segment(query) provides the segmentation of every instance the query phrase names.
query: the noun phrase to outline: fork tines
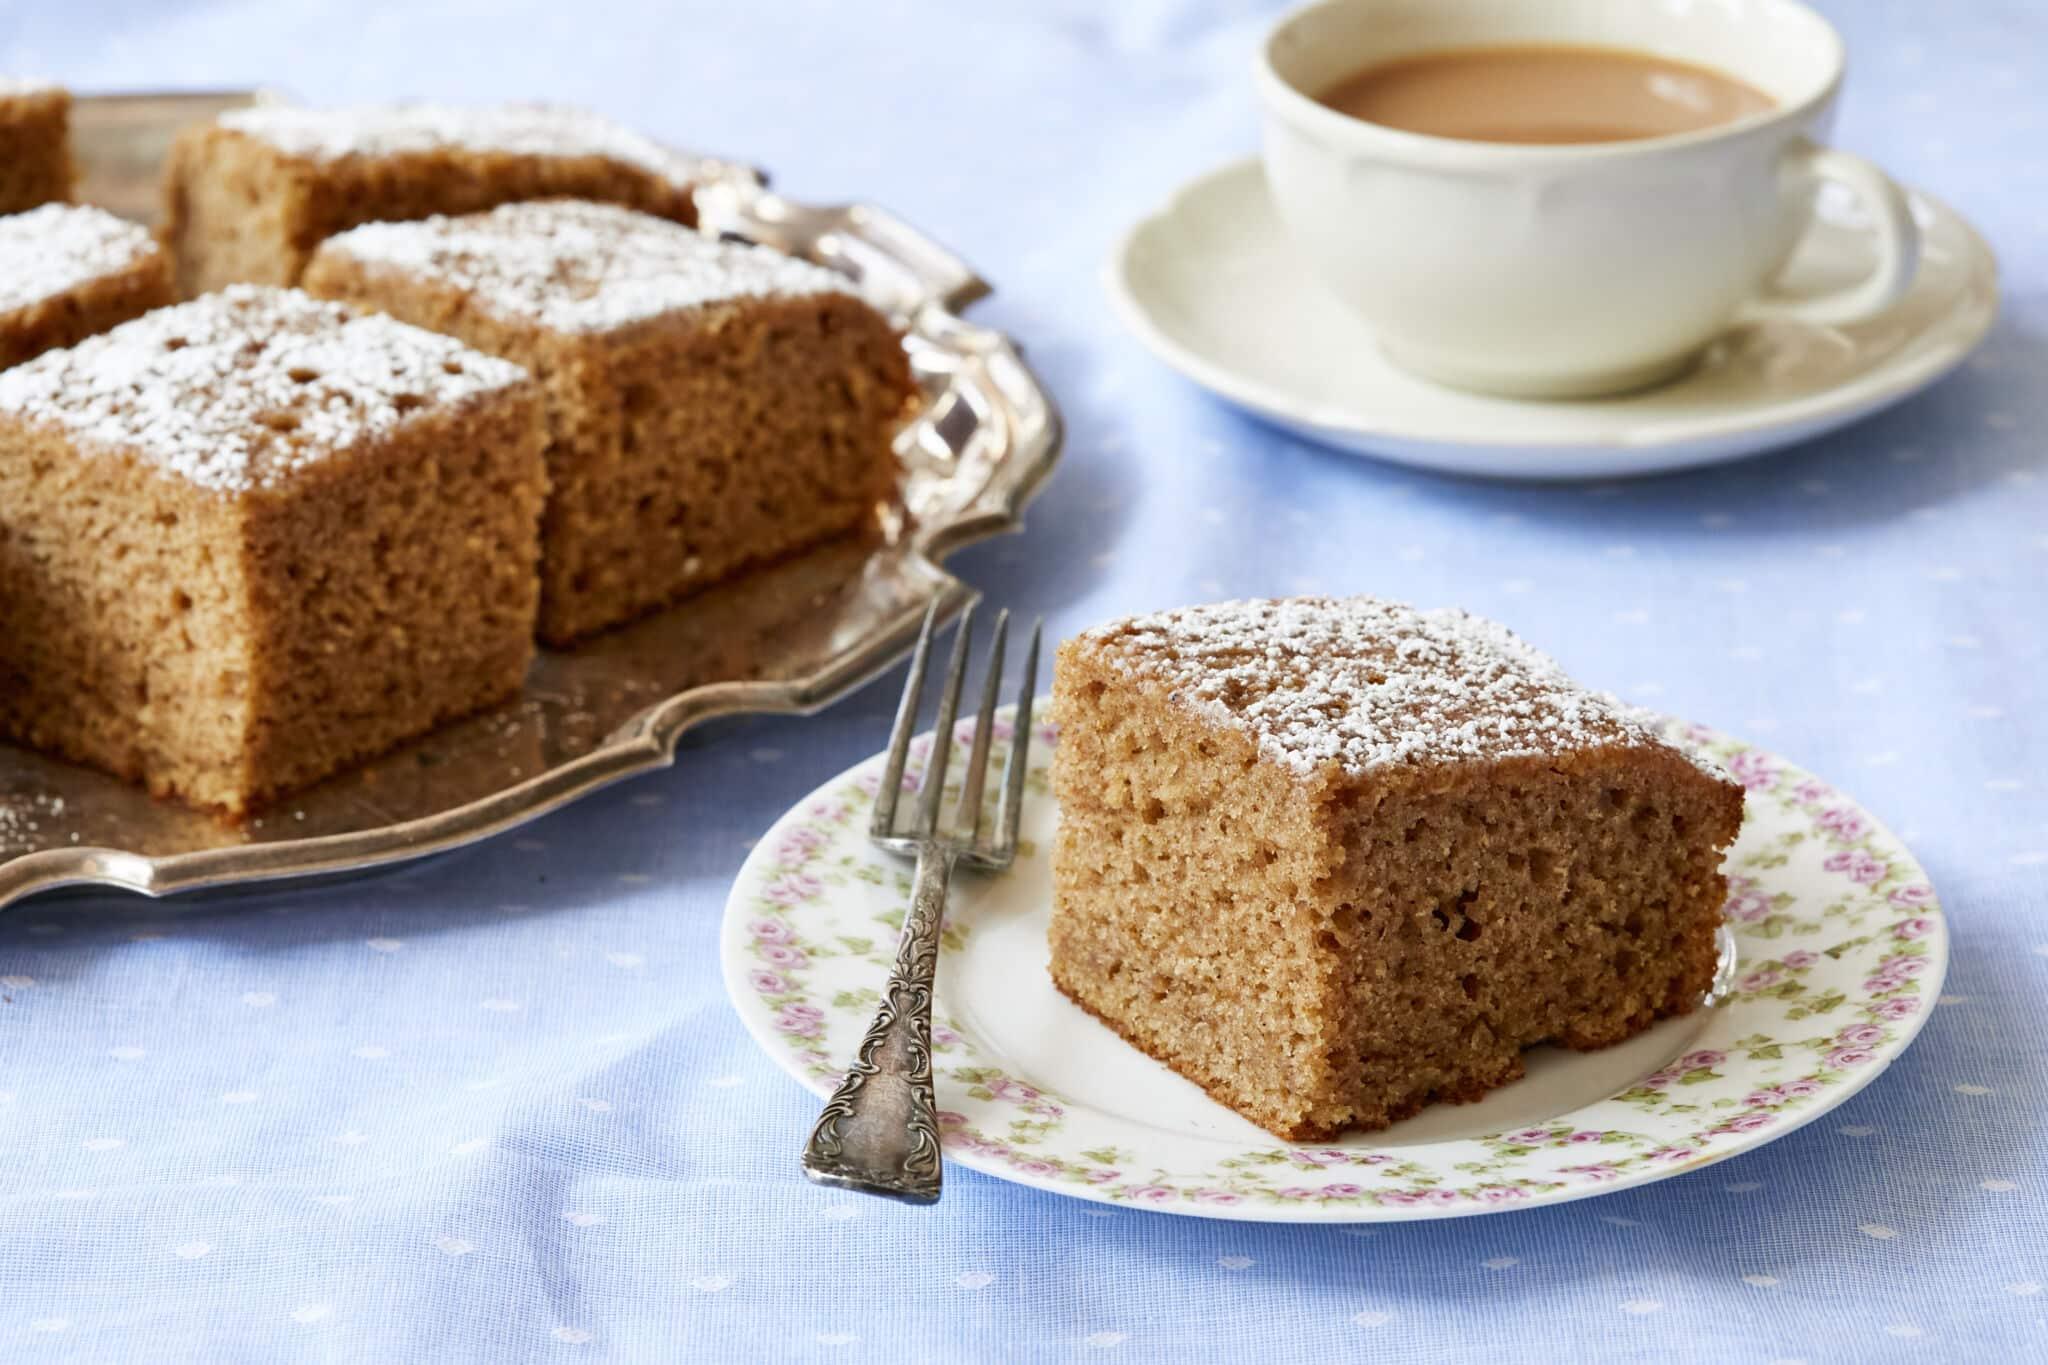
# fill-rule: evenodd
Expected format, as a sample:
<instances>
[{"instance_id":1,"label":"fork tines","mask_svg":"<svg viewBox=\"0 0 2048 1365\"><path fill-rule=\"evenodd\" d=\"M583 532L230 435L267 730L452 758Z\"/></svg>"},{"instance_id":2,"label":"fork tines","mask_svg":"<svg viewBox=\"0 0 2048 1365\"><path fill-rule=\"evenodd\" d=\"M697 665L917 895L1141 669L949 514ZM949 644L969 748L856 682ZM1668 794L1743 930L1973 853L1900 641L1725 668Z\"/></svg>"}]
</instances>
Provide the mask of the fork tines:
<instances>
[{"instance_id":1,"label":"fork tines","mask_svg":"<svg viewBox=\"0 0 2048 1365\"><path fill-rule=\"evenodd\" d=\"M1006 867L1015 854L1030 733L1030 719L1043 622L1034 623L1017 692L1003 788L992 828L985 830L982 812L986 775L993 742L1010 613L998 611L953 828L941 827L945 783L973 632L975 608L971 604L962 615L953 642L933 731L933 747L923 776L911 827L898 832L896 816L940 603L935 599L924 619L892 731L882 784L877 796L870 833L874 839L912 845L925 841L943 842L979 867Z\"/></svg>"}]
</instances>

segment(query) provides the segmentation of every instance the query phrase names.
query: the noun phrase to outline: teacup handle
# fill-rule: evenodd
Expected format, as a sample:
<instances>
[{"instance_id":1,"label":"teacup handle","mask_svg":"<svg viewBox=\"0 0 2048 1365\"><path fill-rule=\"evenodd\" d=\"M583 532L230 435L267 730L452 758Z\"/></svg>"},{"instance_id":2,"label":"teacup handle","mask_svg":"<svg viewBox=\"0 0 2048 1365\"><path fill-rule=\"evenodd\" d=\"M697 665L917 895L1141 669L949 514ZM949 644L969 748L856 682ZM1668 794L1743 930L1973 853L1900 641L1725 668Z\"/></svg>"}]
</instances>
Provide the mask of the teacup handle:
<instances>
[{"instance_id":1,"label":"teacup handle","mask_svg":"<svg viewBox=\"0 0 2048 1365\"><path fill-rule=\"evenodd\" d=\"M1841 183L1857 195L1872 213L1879 260L1868 276L1835 292L1811 298L1765 297L1750 301L1741 312L1743 322L1785 320L1823 326L1843 325L1867 320L1890 309L1907 293L1915 277L1920 260L1920 233L1905 193L1872 163L1856 155L1807 141L1788 150L1792 170L1803 169L1814 178Z\"/></svg>"}]
</instances>

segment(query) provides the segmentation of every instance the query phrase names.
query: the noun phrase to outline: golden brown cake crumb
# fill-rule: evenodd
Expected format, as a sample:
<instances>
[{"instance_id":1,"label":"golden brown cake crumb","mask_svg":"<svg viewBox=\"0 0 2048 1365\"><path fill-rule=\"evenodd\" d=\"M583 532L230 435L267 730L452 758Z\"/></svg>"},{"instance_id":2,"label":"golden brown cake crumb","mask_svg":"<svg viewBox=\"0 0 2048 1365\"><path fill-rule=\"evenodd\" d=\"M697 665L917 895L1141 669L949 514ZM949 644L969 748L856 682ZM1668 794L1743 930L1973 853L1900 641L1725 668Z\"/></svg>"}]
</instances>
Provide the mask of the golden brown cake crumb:
<instances>
[{"instance_id":1,"label":"golden brown cake crumb","mask_svg":"<svg viewBox=\"0 0 2048 1365\"><path fill-rule=\"evenodd\" d=\"M71 198L74 172L69 149L70 94L50 83L0 77L0 214L12 213Z\"/></svg>"},{"instance_id":2,"label":"golden brown cake crumb","mask_svg":"<svg viewBox=\"0 0 2048 1365\"><path fill-rule=\"evenodd\" d=\"M551 495L544 528L541 636L554 645L606 628L758 564L869 524L894 483L891 437L913 389L901 341L886 318L852 295L843 276L765 248L712 241L667 221L607 205L548 200L461 218L369 225L326 242L305 277L312 292L375 307L523 364L543 378L549 395Z\"/></svg>"},{"instance_id":3,"label":"golden brown cake crumb","mask_svg":"<svg viewBox=\"0 0 2048 1365\"><path fill-rule=\"evenodd\" d=\"M517 690L531 656L545 433L538 388L520 368L431 333L289 291L241 286L144 317L0 374L0 734L147 784L153 792L236 815Z\"/></svg>"},{"instance_id":4,"label":"golden brown cake crumb","mask_svg":"<svg viewBox=\"0 0 2048 1365\"><path fill-rule=\"evenodd\" d=\"M168 256L146 230L94 207L49 204L27 212L0 217L0 370L52 349L67 346L175 300Z\"/></svg>"},{"instance_id":5,"label":"golden brown cake crumb","mask_svg":"<svg viewBox=\"0 0 2048 1365\"><path fill-rule=\"evenodd\" d=\"M1522 1075L1522 1049L1545 1040L1580 1049L1610 1045L1697 1004L1711 985L1725 884L1718 867L1741 822L1742 789L1661 740L1502 628L1458 611L1425 612L1368 598L1308 598L1199 607L1113 623L1066 642L1056 668L1058 830L1051 970L1059 989L1132 1042L1274 1134L1296 1141L1385 1126L1435 1101L1468 1101Z\"/></svg>"},{"instance_id":6,"label":"golden brown cake crumb","mask_svg":"<svg viewBox=\"0 0 2048 1365\"><path fill-rule=\"evenodd\" d=\"M165 234L176 259L179 286L189 296L235 282L295 284L322 239L360 224L474 212L514 201L563 196L617 203L694 225L693 161L592 112L544 105L457 106L411 104L333 109L262 106L236 110L181 134L166 165Z\"/></svg>"}]
</instances>

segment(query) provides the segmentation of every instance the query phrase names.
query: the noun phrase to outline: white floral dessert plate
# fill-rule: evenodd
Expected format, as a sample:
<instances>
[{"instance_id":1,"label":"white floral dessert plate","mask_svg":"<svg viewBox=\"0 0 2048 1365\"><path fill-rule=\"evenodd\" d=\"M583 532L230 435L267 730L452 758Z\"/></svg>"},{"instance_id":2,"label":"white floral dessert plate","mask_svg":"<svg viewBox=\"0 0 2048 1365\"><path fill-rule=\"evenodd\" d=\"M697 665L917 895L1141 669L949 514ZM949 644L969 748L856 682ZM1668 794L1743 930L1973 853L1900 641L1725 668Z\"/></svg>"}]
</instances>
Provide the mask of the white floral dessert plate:
<instances>
[{"instance_id":1,"label":"white floral dessert plate","mask_svg":"<svg viewBox=\"0 0 2048 1365\"><path fill-rule=\"evenodd\" d=\"M1248 159L1216 170L1185 186L1119 243L1106 269L1107 288L1123 321L1170 366L1224 399L1309 440L1385 460L1447 473L1518 479L1612 478L1658 473L1738 459L1806 440L1876 412L1919 391L1955 368L1988 332L1997 312L1996 261L1979 235L1951 208L1923 192L1910 196L1924 238L1917 278L1905 300L1881 318L1844 328L1778 322L1732 331L1686 377L1640 393L1594 400L1526 401L1459 392L1410 376L1385 361L1365 325L1311 281L1290 249L1269 201L1261 165ZM1828 291L1865 273L1874 257L1870 224L1852 197L1822 194L1818 222L1801 243L1781 281L1788 293Z\"/></svg>"},{"instance_id":2,"label":"white floral dessert plate","mask_svg":"<svg viewBox=\"0 0 2048 1365\"><path fill-rule=\"evenodd\" d=\"M1709 1005L1604 1052L1532 1049L1525 1078L1469 1106L1438 1105L1387 1130L1308 1147L1283 1144L1125 1043L1058 993L1046 973L1050 842L1056 814L1046 775L1056 734L1043 725L1034 736L1018 865L1001 879L957 875L935 997L934 1063L948 1164L1083 1199L1210 1217L1287 1222L1355 1222L1456 1216L1566 1201L1664 1179L1750 1150L1819 1117L1871 1082L1913 1040L1940 988L1947 962L1947 929L1930 884L1908 851L1851 799L1771 754L1695 727L1683 733L1720 760L1748 790L1746 822L1727 862L1731 882L1720 981ZM720 945L728 993L751 1034L774 1061L822 1097L834 1087L877 1003L909 893L909 867L871 849L864 832L884 760L879 755L826 784L776 823L747 859L727 904ZM792 1179L803 1134L789 1134ZM919 740L910 766L919 771L929 740Z\"/></svg>"}]
</instances>

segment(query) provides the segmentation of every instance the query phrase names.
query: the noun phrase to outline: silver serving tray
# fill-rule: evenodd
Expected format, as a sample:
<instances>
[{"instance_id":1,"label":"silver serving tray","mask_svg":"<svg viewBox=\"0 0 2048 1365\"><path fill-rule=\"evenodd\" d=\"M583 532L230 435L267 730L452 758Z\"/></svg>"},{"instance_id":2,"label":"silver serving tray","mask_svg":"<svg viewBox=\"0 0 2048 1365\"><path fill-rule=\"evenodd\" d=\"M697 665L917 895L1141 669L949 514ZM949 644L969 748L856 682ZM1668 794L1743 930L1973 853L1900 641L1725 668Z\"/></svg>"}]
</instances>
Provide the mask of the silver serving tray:
<instances>
[{"instance_id":1,"label":"silver serving tray","mask_svg":"<svg viewBox=\"0 0 2048 1365\"><path fill-rule=\"evenodd\" d=\"M156 896L257 881L356 871L445 851L513 828L622 778L671 764L682 732L710 718L748 713L811 713L848 694L902 656L929 602L952 615L976 594L940 566L954 549L1019 527L1021 511L1056 463L1062 432L1056 407L1008 337L962 320L958 311L990 290L961 260L883 210L867 205L812 207L770 193L757 172L706 158L699 200L704 229L769 244L842 270L900 323L925 403L898 438L902 492L875 539L838 542L708 592L573 651L541 653L519 698L302 793L238 830L76 765L0 744L0 906L45 890L97 884ZM149 220L161 156L176 128L260 96L229 93L81 97L73 114L83 198Z\"/></svg>"}]
</instances>

